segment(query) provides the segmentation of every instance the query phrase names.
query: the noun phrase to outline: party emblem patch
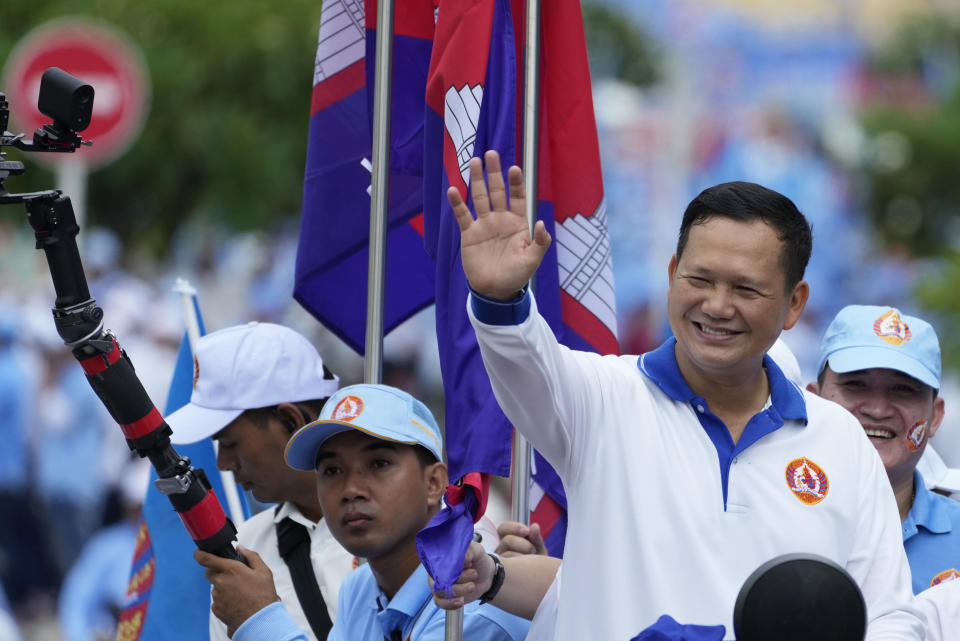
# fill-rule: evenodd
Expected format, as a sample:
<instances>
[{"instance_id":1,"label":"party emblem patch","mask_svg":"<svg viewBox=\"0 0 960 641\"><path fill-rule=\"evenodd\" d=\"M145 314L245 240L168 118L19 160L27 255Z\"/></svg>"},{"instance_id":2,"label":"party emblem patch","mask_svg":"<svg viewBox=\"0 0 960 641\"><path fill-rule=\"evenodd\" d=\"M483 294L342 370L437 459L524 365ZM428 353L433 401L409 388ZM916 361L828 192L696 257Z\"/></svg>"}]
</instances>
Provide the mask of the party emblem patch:
<instances>
[{"instance_id":1,"label":"party emblem patch","mask_svg":"<svg viewBox=\"0 0 960 641\"><path fill-rule=\"evenodd\" d=\"M911 451L915 451L919 449L923 443L927 424L925 421L920 421L915 424L907 431L906 436L908 446Z\"/></svg>"},{"instance_id":2,"label":"party emblem patch","mask_svg":"<svg viewBox=\"0 0 960 641\"><path fill-rule=\"evenodd\" d=\"M895 345L901 345L911 339L912 335L908 326L901 318L899 314L894 310L890 310L878 318L874 323L873 330L881 339L890 344Z\"/></svg>"},{"instance_id":3,"label":"party emblem patch","mask_svg":"<svg viewBox=\"0 0 960 641\"><path fill-rule=\"evenodd\" d=\"M960 572L956 569L951 568L935 575L930 584L930 587L946 582L960 579Z\"/></svg>"},{"instance_id":4,"label":"party emblem patch","mask_svg":"<svg viewBox=\"0 0 960 641\"><path fill-rule=\"evenodd\" d=\"M364 406L363 400L357 396L349 395L340 400L335 407L331 417L332 420L347 421L352 421L362 413Z\"/></svg>"},{"instance_id":5,"label":"party emblem patch","mask_svg":"<svg viewBox=\"0 0 960 641\"><path fill-rule=\"evenodd\" d=\"M785 471L785 477L787 484L797 499L808 505L814 505L822 501L826 496L829 490L829 481L827 475L816 463L805 458L798 458L788 464Z\"/></svg>"}]
</instances>

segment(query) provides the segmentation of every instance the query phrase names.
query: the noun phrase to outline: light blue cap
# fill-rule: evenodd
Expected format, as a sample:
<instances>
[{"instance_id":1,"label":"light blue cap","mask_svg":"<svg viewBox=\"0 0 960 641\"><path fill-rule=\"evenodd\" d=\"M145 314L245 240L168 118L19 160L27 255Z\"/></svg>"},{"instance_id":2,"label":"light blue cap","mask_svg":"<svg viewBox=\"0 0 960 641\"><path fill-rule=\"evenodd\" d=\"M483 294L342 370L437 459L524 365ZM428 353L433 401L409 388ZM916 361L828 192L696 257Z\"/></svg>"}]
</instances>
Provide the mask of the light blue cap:
<instances>
[{"instance_id":1,"label":"light blue cap","mask_svg":"<svg viewBox=\"0 0 960 641\"><path fill-rule=\"evenodd\" d=\"M851 305L842 309L829 325L821 342L817 372L822 372L827 362L833 371L841 373L867 369L882 368L900 371L936 389L940 389L941 359L939 342L933 327L923 319L902 314L898 309L890 307Z\"/></svg>"},{"instance_id":2,"label":"light blue cap","mask_svg":"<svg viewBox=\"0 0 960 641\"><path fill-rule=\"evenodd\" d=\"M421 402L403 390L382 384L359 384L342 388L326 401L317 420L304 426L292 435L286 447L285 456L288 466L301 470L314 470L318 450L327 439L337 434L350 430L357 430L380 439L411 445L421 445L434 454L438 461L442 461L443 442L438 426L430 410Z\"/></svg>"}]
</instances>

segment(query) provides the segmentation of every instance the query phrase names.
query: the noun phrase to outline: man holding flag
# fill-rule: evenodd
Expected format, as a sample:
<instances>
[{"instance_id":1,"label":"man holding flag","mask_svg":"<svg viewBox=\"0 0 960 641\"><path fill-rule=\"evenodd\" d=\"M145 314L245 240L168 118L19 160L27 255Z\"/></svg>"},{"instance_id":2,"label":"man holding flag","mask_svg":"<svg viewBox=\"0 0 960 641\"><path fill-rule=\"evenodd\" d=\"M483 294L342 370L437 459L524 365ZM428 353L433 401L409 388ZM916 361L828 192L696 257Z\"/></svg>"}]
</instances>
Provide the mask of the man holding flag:
<instances>
[{"instance_id":1,"label":"man holding flag","mask_svg":"<svg viewBox=\"0 0 960 641\"><path fill-rule=\"evenodd\" d=\"M514 166L509 173L509 199L497 152L485 154L489 191L480 159L470 160L470 181L476 220L458 189L447 191L460 228L462 265L472 291L467 304L497 400L514 423L559 471L567 492L570 514L556 639L627 639L665 614L698 625L730 624L735 597L748 574L772 557L791 552L815 553L840 563L860 585L869 611L868 639L923 639L923 619L911 603L909 571L901 544L896 505L881 463L854 418L836 405L799 390L765 354L781 332L796 323L810 293L802 277L812 248L809 224L788 198L752 183L728 183L707 189L691 202L684 215L677 250L669 264L668 317L675 337L644 356L603 357L559 346L526 285L552 242L542 222L536 225L532 239L526 220L522 171Z\"/></svg>"},{"instance_id":2,"label":"man holding flag","mask_svg":"<svg viewBox=\"0 0 960 641\"><path fill-rule=\"evenodd\" d=\"M283 451L293 433L318 415L324 402L339 388L339 379L327 369L313 345L299 333L278 324L253 322L216 331L198 339L194 364L193 389L189 403L167 417L175 444L191 444L211 437L218 442L217 468L232 472L238 482L260 502L278 503L247 520L238 527L238 543L261 554L272 571L276 588L291 616L310 641L324 641L336 617L337 597L341 583L358 563L332 536L316 496L314 475L289 468L283 460ZM227 640L227 629L219 619L210 614L210 641Z\"/></svg>"},{"instance_id":3,"label":"man holding flag","mask_svg":"<svg viewBox=\"0 0 960 641\"><path fill-rule=\"evenodd\" d=\"M318 419L295 432L286 448L286 462L297 471L315 470L317 494L334 537L351 552L369 561L346 580L340 591L338 617L329 637L330 641L439 641L445 637L445 614L433 602L426 572L416 554L416 534L438 510L448 481L441 434L431 411L422 403L398 388L377 384L363 384L342 388L327 401ZM195 557L204 566L213 585L214 612L224 620L234 641L305 640L279 602L268 569L258 554L242 549L250 567L197 550ZM528 622L498 609L473 603L464 611L464 637L476 641L519 641L526 636Z\"/></svg>"}]
</instances>

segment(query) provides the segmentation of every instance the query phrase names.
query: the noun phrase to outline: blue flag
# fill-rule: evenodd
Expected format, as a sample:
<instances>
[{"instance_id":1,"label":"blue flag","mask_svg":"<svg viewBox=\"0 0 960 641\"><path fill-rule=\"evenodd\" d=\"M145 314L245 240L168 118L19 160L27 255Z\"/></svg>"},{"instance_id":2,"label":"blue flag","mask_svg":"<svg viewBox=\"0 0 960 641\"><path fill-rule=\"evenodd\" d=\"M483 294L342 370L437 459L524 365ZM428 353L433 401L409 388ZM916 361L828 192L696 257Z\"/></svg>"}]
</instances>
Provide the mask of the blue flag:
<instances>
[{"instance_id":1,"label":"blue flag","mask_svg":"<svg viewBox=\"0 0 960 641\"><path fill-rule=\"evenodd\" d=\"M207 641L209 637L210 585L204 575L204 568L194 561L193 555L196 545L171 505L168 497L157 490L153 483L158 477L153 469L142 511L125 604L119 621L117 641ZM193 386L194 360L186 334L181 343L168 397L165 415L172 413L189 402ZM222 505L226 505L222 482L217 471L212 439L207 439L189 445L177 446L178 453L189 458L193 466L205 470L211 485ZM205 333L198 306L194 300L201 336ZM249 507L244 503L244 518L249 516Z\"/></svg>"},{"instance_id":2,"label":"blue flag","mask_svg":"<svg viewBox=\"0 0 960 641\"><path fill-rule=\"evenodd\" d=\"M294 298L331 331L362 355L364 348L368 278L373 97L376 32L376 3L371 0L326 0L323 7L315 66L300 232L296 262ZM384 334L433 301L435 265L423 248L422 198L423 156L423 96L434 31L433 0L407 0L397 5L393 57L389 196L385 291Z\"/></svg>"}]
</instances>

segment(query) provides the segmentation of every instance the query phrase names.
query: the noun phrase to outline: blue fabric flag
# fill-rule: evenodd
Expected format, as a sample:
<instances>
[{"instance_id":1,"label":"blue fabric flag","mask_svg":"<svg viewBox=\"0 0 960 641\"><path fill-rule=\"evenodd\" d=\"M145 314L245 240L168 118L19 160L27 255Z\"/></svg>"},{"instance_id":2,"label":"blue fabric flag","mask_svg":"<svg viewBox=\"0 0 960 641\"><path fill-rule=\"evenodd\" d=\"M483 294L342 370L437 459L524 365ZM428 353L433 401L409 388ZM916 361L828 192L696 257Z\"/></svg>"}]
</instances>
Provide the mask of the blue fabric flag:
<instances>
[{"instance_id":1,"label":"blue fabric flag","mask_svg":"<svg viewBox=\"0 0 960 641\"><path fill-rule=\"evenodd\" d=\"M368 276L373 97L376 32L376 3L371 0L326 0L323 7L316 58L298 252L296 260L294 298L318 320L361 355L364 349ZM390 174L383 333L387 333L411 315L433 302L435 265L424 251L422 223L423 95L432 44L434 23L433 0L404 0L396 8L392 88Z\"/></svg>"},{"instance_id":2,"label":"blue fabric flag","mask_svg":"<svg viewBox=\"0 0 960 641\"><path fill-rule=\"evenodd\" d=\"M205 641L209 638L210 586L204 575L204 568L194 561L193 554L196 546L167 497L158 491L153 483L158 477L154 469L143 506L125 604L118 626L117 641ZM181 343L164 414L170 414L189 402L193 386L194 361L186 334ZM222 481L217 471L212 439L207 439L193 444L177 446L178 453L189 458L194 467L203 469L221 504L226 505ZM251 516L241 488L237 490L243 503L244 518ZM201 336L205 331L197 304L194 300Z\"/></svg>"},{"instance_id":3,"label":"blue fabric flag","mask_svg":"<svg viewBox=\"0 0 960 641\"><path fill-rule=\"evenodd\" d=\"M723 641L726 628L722 625L713 626L691 625L681 625L668 615L662 615L653 625L647 628L630 641Z\"/></svg>"}]
</instances>

